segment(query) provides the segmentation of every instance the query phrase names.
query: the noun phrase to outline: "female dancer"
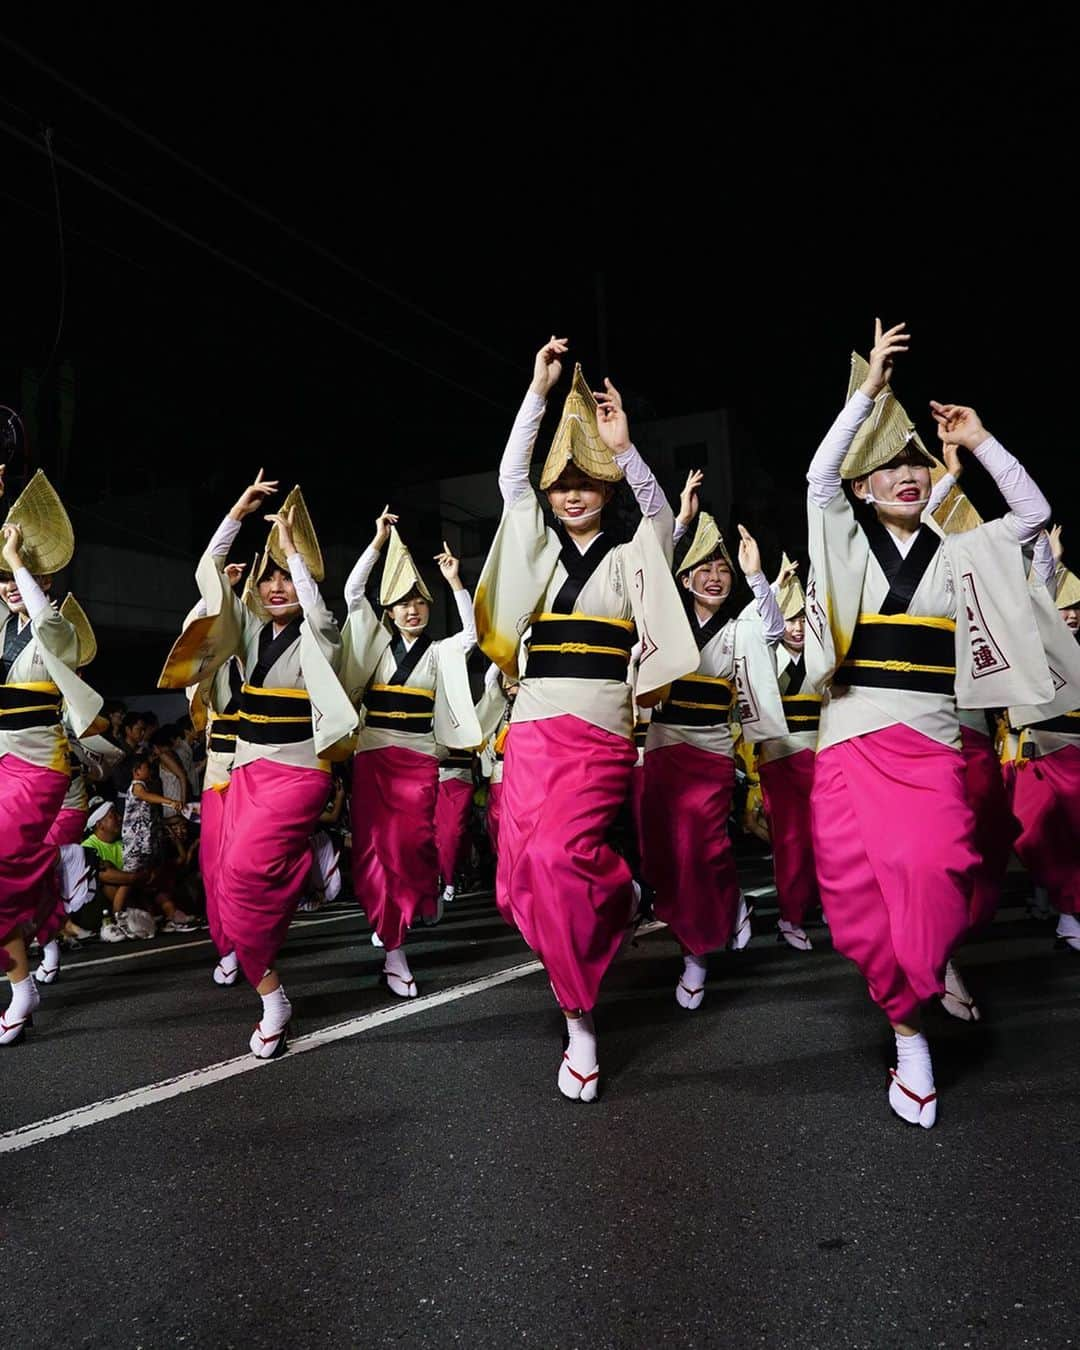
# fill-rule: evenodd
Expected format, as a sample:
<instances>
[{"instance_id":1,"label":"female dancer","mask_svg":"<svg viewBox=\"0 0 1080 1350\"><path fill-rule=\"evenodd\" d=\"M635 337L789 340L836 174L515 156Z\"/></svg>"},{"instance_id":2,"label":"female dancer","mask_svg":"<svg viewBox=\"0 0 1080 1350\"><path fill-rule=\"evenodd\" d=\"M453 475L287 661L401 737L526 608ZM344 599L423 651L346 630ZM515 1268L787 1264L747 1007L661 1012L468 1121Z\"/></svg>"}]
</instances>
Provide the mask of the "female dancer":
<instances>
[{"instance_id":1,"label":"female dancer","mask_svg":"<svg viewBox=\"0 0 1080 1350\"><path fill-rule=\"evenodd\" d=\"M1050 682L1027 599L1020 545L1034 539L1049 507L1020 465L983 427L973 409L932 403L941 441L970 448L992 475L1011 509L1004 519L945 540L923 513L930 496L931 459L887 385L895 357L909 346L903 324L883 333L878 322L869 365L854 357L849 401L817 452L808 472L810 550L813 580L807 599L807 663L816 690L825 691L811 806L813 839L824 906L836 948L856 961L895 1032L898 1067L890 1072L889 1105L903 1120L930 1128L937 1117L931 1056L918 1019L921 1003L944 993L944 969L951 950L967 928L975 868L974 821L966 795L956 706L992 706L1016 688L1049 690ZM841 480L869 510L856 515ZM966 602L967 622L956 625L958 592Z\"/></svg>"},{"instance_id":2,"label":"female dancer","mask_svg":"<svg viewBox=\"0 0 1080 1350\"><path fill-rule=\"evenodd\" d=\"M512 683L519 679L519 644L529 629L527 669L520 683L506 746L500 817L496 899L500 910L539 954L566 1019L569 1044L558 1071L558 1089L571 1098L589 1102L597 1096L599 1069L592 1013L600 984L632 918L634 898L630 868L607 844L606 833L628 793L634 761L632 692L625 679L636 630L644 645L638 671L638 698L644 701L697 664L697 651L670 573L673 518L664 494L632 444L621 398L610 382L594 397L578 370L539 483L557 523L550 528L529 482L529 462L550 393L559 379L568 342L553 337L536 356L532 383L514 424L499 469L504 513L479 583L476 610L482 648ZM603 524L603 510L624 475L644 517L631 543L618 544Z\"/></svg>"},{"instance_id":3,"label":"female dancer","mask_svg":"<svg viewBox=\"0 0 1080 1350\"><path fill-rule=\"evenodd\" d=\"M218 529L209 549L218 566L200 567L196 575L209 614L236 633L236 648L213 655L219 662L235 652L245 672L238 715L234 764L224 798L215 883L221 937L217 947L234 951L241 969L262 999L262 1015L248 1042L255 1057L272 1058L284 1052L291 1008L274 965L311 865L309 840L328 795L330 760L339 756L356 726L355 714L334 673L340 659L340 634L317 586L322 560L299 489L291 491L280 513L265 516L272 526L263 560L253 571L245 605L221 581L225 558L244 518L261 508L277 489L277 483L263 480L261 470Z\"/></svg>"},{"instance_id":4,"label":"female dancer","mask_svg":"<svg viewBox=\"0 0 1080 1350\"><path fill-rule=\"evenodd\" d=\"M354 886L385 955L383 975L390 991L400 997L416 997L418 990L402 946L406 932L424 906L435 904L438 883L438 858L435 835L438 771L437 744L456 750L473 749L482 741L468 682L466 657L476 644L471 598L460 578L458 561L447 547L434 559L453 593L462 624L461 633L435 643L428 632L432 597L395 528L398 517L387 509L377 518L375 535L345 583L349 617L345 630L346 658L342 676L351 697L364 707L363 724L354 760L351 802ZM364 593L368 579L386 543L390 543L380 591L381 620Z\"/></svg>"},{"instance_id":5,"label":"female dancer","mask_svg":"<svg viewBox=\"0 0 1080 1350\"><path fill-rule=\"evenodd\" d=\"M0 1046L20 1041L40 1000L37 983L30 975L26 943L32 935L46 946L64 919L56 877L57 845L46 842L69 785L68 743L60 711L65 702L73 734L83 735L98 714L102 701L75 673L79 650L75 629L48 600L53 573L69 563L74 547L70 521L48 481L38 472L12 508L2 528L2 570L0 574L0 819L3 823L3 846L0 850L0 965L11 985L11 1000L0 1018Z\"/></svg>"},{"instance_id":6,"label":"female dancer","mask_svg":"<svg viewBox=\"0 0 1080 1350\"><path fill-rule=\"evenodd\" d=\"M687 1011L699 1008L704 996L708 953L726 947L736 932L741 899L728 825L735 784L734 750L730 719L736 709L749 740L787 731L775 683L770 645L782 639L785 624L762 566L756 542L740 524L739 564L754 594L761 623L746 622L724 612L734 583L734 567L714 518L699 510L694 490L679 517L684 529L697 514L697 531L676 573L700 654L695 672L675 682L652 716L646 741L642 811L644 877L655 892L654 911L667 924L683 949L683 969L675 987L676 1002Z\"/></svg>"}]
</instances>

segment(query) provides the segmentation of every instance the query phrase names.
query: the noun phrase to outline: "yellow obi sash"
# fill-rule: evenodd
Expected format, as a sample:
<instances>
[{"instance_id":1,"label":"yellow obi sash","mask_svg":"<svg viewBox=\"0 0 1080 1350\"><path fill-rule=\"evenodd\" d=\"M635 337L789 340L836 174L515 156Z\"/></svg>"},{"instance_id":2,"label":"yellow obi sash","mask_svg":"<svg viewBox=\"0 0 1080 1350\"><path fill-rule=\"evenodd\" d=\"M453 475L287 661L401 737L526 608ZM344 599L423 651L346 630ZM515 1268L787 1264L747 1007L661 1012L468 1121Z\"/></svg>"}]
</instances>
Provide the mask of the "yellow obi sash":
<instances>
[{"instance_id":1,"label":"yellow obi sash","mask_svg":"<svg viewBox=\"0 0 1080 1350\"><path fill-rule=\"evenodd\" d=\"M312 738L311 705L306 690L261 687L244 684L241 691L240 709L237 715L237 735L248 743L278 745L299 743Z\"/></svg>"},{"instance_id":2,"label":"yellow obi sash","mask_svg":"<svg viewBox=\"0 0 1080 1350\"><path fill-rule=\"evenodd\" d=\"M228 714L212 714L207 736L207 747L210 752L222 755L231 755L235 753L237 736L241 726L240 712ZM253 738L245 732L245 738L251 740Z\"/></svg>"},{"instance_id":3,"label":"yellow obi sash","mask_svg":"<svg viewBox=\"0 0 1080 1350\"><path fill-rule=\"evenodd\" d=\"M694 674L683 677L672 684L667 698L653 713L653 720L664 724L695 727L710 727L724 724L729 720L733 693L731 680Z\"/></svg>"},{"instance_id":4,"label":"yellow obi sash","mask_svg":"<svg viewBox=\"0 0 1080 1350\"><path fill-rule=\"evenodd\" d=\"M61 722L61 711L62 697L56 685L47 681L24 683L15 683L0 685L0 731L17 731L52 728Z\"/></svg>"},{"instance_id":5,"label":"yellow obi sash","mask_svg":"<svg viewBox=\"0 0 1080 1350\"><path fill-rule=\"evenodd\" d=\"M625 682L635 635L634 621L577 614L542 613L533 616L526 669L526 678L577 678Z\"/></svg>"},{"instance_id":6,"label":"yellow obi sash","mask_svg":"<svg viewBox=\"0 0 1080 1350\"><path fill-rule=\"evenodd\" d=\"M781 700L786 721L790 732L818 731L819 727L822 700L821 695L797 693L790 695L783 695Z\"/></svg>"},{"instance_id":7,"label":"yellow obi sash","mask_svg":"<svg viewBox=\"0 0 1080 1350\"><path fill-rule=\"evenodd\" d=\"M433 731L434 691L401 685L370 684L364 696L364 704L366 710L365 727L416 734L429 734Z\"/></svg>"},{"instance_id":8,"label":"yellow obi sash","mask_svg":"<svg viewBox=\"0 0 1080 1350\"><path fill-rule=\"evenodd\" d=\"M940 617L922 617L900 614L861 613L847 655L834 677L837 684L951 695L955 689L955 621Z\"/></svg>"}]
</instances>

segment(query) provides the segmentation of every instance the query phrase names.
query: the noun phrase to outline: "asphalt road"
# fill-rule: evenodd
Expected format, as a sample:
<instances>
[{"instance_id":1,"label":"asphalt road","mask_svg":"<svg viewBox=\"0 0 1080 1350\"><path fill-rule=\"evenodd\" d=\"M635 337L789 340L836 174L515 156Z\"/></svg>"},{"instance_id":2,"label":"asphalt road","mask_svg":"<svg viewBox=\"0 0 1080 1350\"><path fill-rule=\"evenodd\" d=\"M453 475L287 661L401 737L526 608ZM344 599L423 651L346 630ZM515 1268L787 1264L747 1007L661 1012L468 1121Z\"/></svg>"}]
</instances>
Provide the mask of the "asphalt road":
<instances>
[{"instance_id":1,"label":"asphalt road","mask_svg":"<svg viewBox=\"0 0 1080 1350\"><path fill-rule=\"evenodd\" d=\"M960 955L985 1019L972 1027L932 1012L928 1020L941 1099L936 1129L906 1127L888 1112L885 1089L891 1039L855 972L814 928L815 951L802 956L775 944L768 898L758 899L758 935L746 952L714 957L704 1006L690 1015L675 1006L676 947L664 929L647 933L610 974L597 1016L604 1092L595 1106L569 1104L555 1091L561 1020L524 944L499 921L488 895L461 896L440 928L415 933L410 956L424 998L406 1006L382 990L364 922L348 902L295 923L280 966L298 1015L292 1050L279 1061L256 1065L244 1052L258 1006L248 988L216 989L204 934L90 949L67 961L24 1045L0 1052L0 1220L6 1344L37 1347L577 1346L1065 1347L1080 1341L1080 958L1052 949L1052 925L1031 921L1015 903L1024 886L1012 877L1014 893L992 930ZM752 863L744 883L756 889L768 876Z\"/></svg>"}]
</instances>

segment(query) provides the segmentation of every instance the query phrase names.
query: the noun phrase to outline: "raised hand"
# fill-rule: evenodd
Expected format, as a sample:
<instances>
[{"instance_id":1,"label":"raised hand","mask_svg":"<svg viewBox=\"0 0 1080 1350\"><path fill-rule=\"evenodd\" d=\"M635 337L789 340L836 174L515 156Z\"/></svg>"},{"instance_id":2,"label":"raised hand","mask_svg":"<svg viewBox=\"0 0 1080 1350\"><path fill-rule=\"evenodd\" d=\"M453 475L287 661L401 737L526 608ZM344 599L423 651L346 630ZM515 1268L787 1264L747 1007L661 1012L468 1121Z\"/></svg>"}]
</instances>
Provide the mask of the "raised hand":
<instances>
[{"instance_id":1,"label":"raised hand","mask_svg":"<svg viewBox=\"0 0 1080 1350\"><path fill-rule=\"evenodd\" d=\"M594 391L594 396L597 402L598 431L601 439L612 454L617 455L628 449L631 444L627 417L623 407L621 396L610 379L604 378L604 391Z\"/></svg>"},{"instance_id":2,"label":"raised hand","mask_svg":"<svg viewBox=\"0 0 1080 1350\"><path fill-rule=\"evenodd\" d=\"M243 563L230 563L225 566L224 573L230 587L234 587L241 579L246 568L247 564Z\"/></svg>"},{"instance_id":3,"label":"raised hand","mask_svg":"<svg viewBox=\"0 0 1080 1350\"><path fill-rule=\"evenodd\" d=\"M776 583L777 587L781 588L791 581L796 575L800 564L796 560L783 567L778 575Z\"/></svg>"},{"instance_id":4,"label":"raised hand","mask_svg":"<svg viewBox=\"0 0 1080 1350\"><path fill-rule=\"evenodd\" d=\"M278 480L264 480L262 467L260 468L254 482L246 488L229 512L230 519L240 520L264 506L268 498L278 491Z\"/></svg>"},{"instance_id":5,"label":"raised hand","mask_svg":"<svg viewBox=\"0 0 1080 1350\"><path fill-rule=\"evenodd\" d=\"M960 405L942 404L931 400L930 407L934 418L938 425L938 435L943 445L959 446L974 451L989 435L974 409Z\"/></svg>"},{"instance_id":6,"label":"raised hand","mask_svg":"<svg viewBox=\"0 0 1080 1350\"><path fill-rule=\"evenodd\" d=\"M1049 530L1048 534L1052 555L1056 564L1061 563L1064 555L1062 540L1063 528L1061 524L1056 524Z\"/></svg>"},{"instance_id":7,"label":"raised hand","mask_svg":"<svg viewBox=\"0 0 1080 1350\"><path fill-rule=\"evenodd\" d=\"M381 551L388 541L391 527L399 522L398 514L391 513L387 504L375 521L376 531L371 544L372 549L377 552Z\"/></svg>"},{"instance_id":8,"label":"raised hand","mask_svg":"<svg viewBox=\"0 0 1080 1350\"><path fill-rule=\"evenodd\" d=\"M704 474L702 470L692 470L689 474L685 485L680 494L680 508L677 519L684 527L689 525L696 517L699 510L698 491L704 479Z\"/></svg>"},{"instance_id":9,"label":"raised hand","mask_svg":"<svg viewBox=\"0 0 1080 1350\"><path fill-rule=\"evenodd\" d=\"M744 574L749 577L761 572L762 568L759 548L755 540L741 523L738 527L740 538L738 553L739 565Z\"/></svg>"},{"instance_id":10,"label":"raised hand","mask_svg":"<svg viewBox=\"0 0 1080 1350\"><path fill-rule=\"evenodd\" d=\"M563 372L561 359L568 349L568 339L552 336L535 357L533 379L530 387L531 391L546 399Z\"/></svg>"},{"instance_id":11,"label":"raised hand","mask_svg":"<svg viewBox=\"0 0 1080 1350\"><path fill-rule=\"evenodd\" d=\"M296 552L292 531L295 507L290 507L286 512L268 514L264 518L267 522L276 526L282 551L287 559Z\"/></svg>"},{"instance_id":12,"label":"raised hand","mask_svg":"<svg viewBox=\"0 0 1080 1350\"><path fill-rule=\"evenodd\" d=\"M445 539L443 543L444 551L434 557L442 575L454 590L464 589L459 574L460 562L452 553Z\"/></svg>"},{"instance_id":13,"label":"raised hand","mask_svg":"<svg viewBox=\"0 0 1080 1350\"><path fill-rule=\"evenodd\" d=\"M22 539L22 532L20 527L13 523L5 523L0 528L3 534L2 558L9 571L13 573L24 565L20 550Z\"/></svg>"},{"instance_id":14,"label":"raised hand","mask_svg":"<svg viewBox=\"0 0 1080 1350\"><path fill-rule=\"evenodd\" d=\"M958 482L964 469L960 460L957 447L950 442L942 445L942 456L947 470Z\"/></svg>"},{"instance_id":15,"label":"raised hand","mask_svg":"<svg viewBox=\"0 0 1080 1350\"><path fill-rule=\"evenodd\" d=\"M874 344L869 359L869 371L861 387L861 393L874 400L890 381L895 357L899 353L907 351L910 338L903 322L883 332L880 319L875 318Z\"/></svg>"}]
</instances>

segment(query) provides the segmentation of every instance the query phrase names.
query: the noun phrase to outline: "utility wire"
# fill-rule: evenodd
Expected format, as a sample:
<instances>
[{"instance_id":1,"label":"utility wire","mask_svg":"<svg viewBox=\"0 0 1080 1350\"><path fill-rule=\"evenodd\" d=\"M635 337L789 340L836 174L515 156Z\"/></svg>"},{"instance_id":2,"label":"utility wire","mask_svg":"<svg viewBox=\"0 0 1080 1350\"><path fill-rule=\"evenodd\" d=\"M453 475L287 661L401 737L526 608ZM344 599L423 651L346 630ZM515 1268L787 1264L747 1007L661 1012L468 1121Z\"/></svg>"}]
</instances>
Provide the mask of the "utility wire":
<instances>
[{"instance_id":1,"label":"utility wire","mask_svg":"<svg viewBox=\"0 0 1080 1350\"><path fill-rule=\"evenodd\" d=\"M359 281L507 366L516 367L519 363L435 315L407 297L370 277L327 247L309 238L268 210L223 182L121 113L117 111L9 38L0 33L0 43L28 63L86 102L96 110L232 200Z\"/></svg>"},{"instance_id":2,"label":"utility wire","mask_svg":"<svg viewBox=\"0 0 1080 1350\"><path fill-rule=\"evenodd\" d=\"M424 364L413 357L359 329L294 291L226 253L145 205L108 184L92 173L59 155L55 155L56 163L190 244L291 302L343 330L352 336L457 390L504 412L507 406L437 370ZM0 118L0 129L38 153L48 153L38 141Z\"/></svg>"}]
</instances>

